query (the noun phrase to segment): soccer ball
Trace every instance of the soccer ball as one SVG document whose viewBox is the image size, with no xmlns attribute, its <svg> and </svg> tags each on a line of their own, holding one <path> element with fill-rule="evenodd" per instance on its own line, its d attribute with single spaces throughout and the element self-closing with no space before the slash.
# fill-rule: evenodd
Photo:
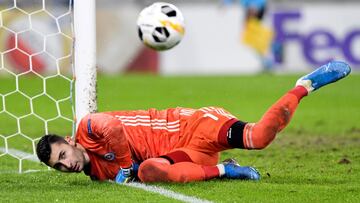
<svg viewBox="0 0 360 203">
<path fill-rule="evenodd" d="M 185 30 L 184 19 L 182 14 L 178 8 L 172 4 L 168 3 L 161 2 L 157 2 L 145 8 L 140 12 L 137 22 L 138 30 L 138 34 L 141 41 L 147 46 L 156 50 L 161 51 L 170 49 L 180 43 L 180 42 L 184 35 Z"/>
</svg>

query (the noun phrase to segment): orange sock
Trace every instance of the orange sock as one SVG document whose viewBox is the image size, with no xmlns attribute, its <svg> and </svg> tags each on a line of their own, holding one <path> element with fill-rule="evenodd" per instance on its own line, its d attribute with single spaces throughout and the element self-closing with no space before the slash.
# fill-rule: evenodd
<svg viewBox="0 0 360 203">
<path fill-rule="evenodd" d="M 307 90 L 301 86 L 297 86 L 282 97 L 273 105 L 267 111 L 263 116 L 259 122 L 255 123 L 250 123 L 246 124 L 243 134 L 243 138 L 244 148 L 249 149 L 262 149 L 269 145 L 275 137 L 277 133 L 287 126 L 291 119 L 296 109 L 301 98 L 307 95 Z"/>
<path fill-rule="evenodd" d="M 219 170 L 217 166 L 203 166 L 190 162 L 182 162 L 176 163 L 171 165 L 169 161 L 163 158 L 153 158 L 145 160 L 141 165 L 138 172 L 138 176 L 142 182 L 185 182 L 198 181 L 210 179 L 220 176 Z"/>
</svg>

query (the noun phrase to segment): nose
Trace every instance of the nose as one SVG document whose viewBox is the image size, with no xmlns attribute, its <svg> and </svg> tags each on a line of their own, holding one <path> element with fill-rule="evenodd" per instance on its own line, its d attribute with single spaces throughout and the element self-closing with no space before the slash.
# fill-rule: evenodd
<svg viewBox="0 0 360 203">
<path fill-rule="evenodd" d="M 71 163 L 69 159 L 64 159 L 66 160 L 62 160 L 60 163 L 64 166 L 69 170 L 71 169 Z"/>
</svg>

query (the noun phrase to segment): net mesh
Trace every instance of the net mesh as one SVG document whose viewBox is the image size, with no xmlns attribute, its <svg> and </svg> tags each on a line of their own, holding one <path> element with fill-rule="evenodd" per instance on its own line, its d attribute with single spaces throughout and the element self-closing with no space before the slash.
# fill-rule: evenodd
<svg viewBox="0 0 360 203">
<path fill-rule="evenodd" d="M 43 165 L 39 164 L 36 155 L 36 144 L 42 135 L 54 132 L 64 135 L 72 135 L 74 111 L 72 103 L 72 89 L 74 80 L 72 68 L 72 59 L 73 53 L 72 48 L 73 42 L 71 21 L 72 17 L 72 9 L 71 0 L 64 1 L 58 0 L 9 0 L 0 2 L 0 105 L 0 172 L 25 172 L 31 170 L 47 169 Z"/>
</svg>

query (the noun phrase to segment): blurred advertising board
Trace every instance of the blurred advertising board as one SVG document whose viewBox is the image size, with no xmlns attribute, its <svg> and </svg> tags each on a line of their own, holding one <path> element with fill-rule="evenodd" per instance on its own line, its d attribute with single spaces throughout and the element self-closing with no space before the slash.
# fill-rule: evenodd
<svg viewBox="0 0 360 203">
<path fill-rule="evenodd" d="M 244 31 L 244 24 L 245 10 L 237 4 L 223 8 L 217 2 L 188 3 L 179 1 L 177 5 L 185 16 L 186 28 L 185 35 L 181 43 L 173 49 L 162 52 L 157 52 L 145 47 L 138 38 L 136 23 L 138 13 L 146 5 L 135 1 L 124 3 L 108 4 L 97 7 L 97 61 L 99 72 L 111 74 L 135 71 L 158 73 L 165 75 L 200 75 L 253 74 L 263 71 L 262 62 L 255 50 L 241 42 L 241 36 Z M 283 73 L 307 71 L 330 60 L 345 60 L 352 66 L 354 71 L 360 70 L 360 2 L 312 2 L 308 1 L 296 3 L 270 2 L 263 23 L 273 31 L 274 41 L 280 48 L 280 53 L 272 57 L 273 71 Z M 7 9 L 1 13 L 2 21 L 2 26 L 0 30 L 0 50 L 2 55 L 1 59 L 4 67 L 15 72 L 24 72 L 30 70 L 30 65 L 33 71 L 44 73 L 49 73 L 58 71 L 71 72 L 72 49 L 71 14 L 61 6 L 50 11 L 35 12 L 31 10 L 27 13 L 15 8 Z"/>
<path fill-rule="evenodd" d="M 360 70 L 360 22 L 359 3 L 352 3 L 321 2 L 315 3 L 270 4 L 263 22 L 272 28 L 274 35 L 274 41 L 281 45 L 282 53 L 280 57 L 274 57 L 273 68 L 275 72 L 300 72 L 307 71 L 331 60 L 344 60 L 351 64 L 354 70 Z M 161 71 L 165 74 L 215 74 L 254 73 L 262 70 L 259 59 L 252 49 L 242 44 L 239 39 L 243 29 L 244 10 L 237 8 L 227 8 L 225 12 L 210 4 L 196 6 L 184 5 L 182 9 L 187 19 L 187 34 L 183 42 L 173 50 L 161 54 Z"/>
</svg>

